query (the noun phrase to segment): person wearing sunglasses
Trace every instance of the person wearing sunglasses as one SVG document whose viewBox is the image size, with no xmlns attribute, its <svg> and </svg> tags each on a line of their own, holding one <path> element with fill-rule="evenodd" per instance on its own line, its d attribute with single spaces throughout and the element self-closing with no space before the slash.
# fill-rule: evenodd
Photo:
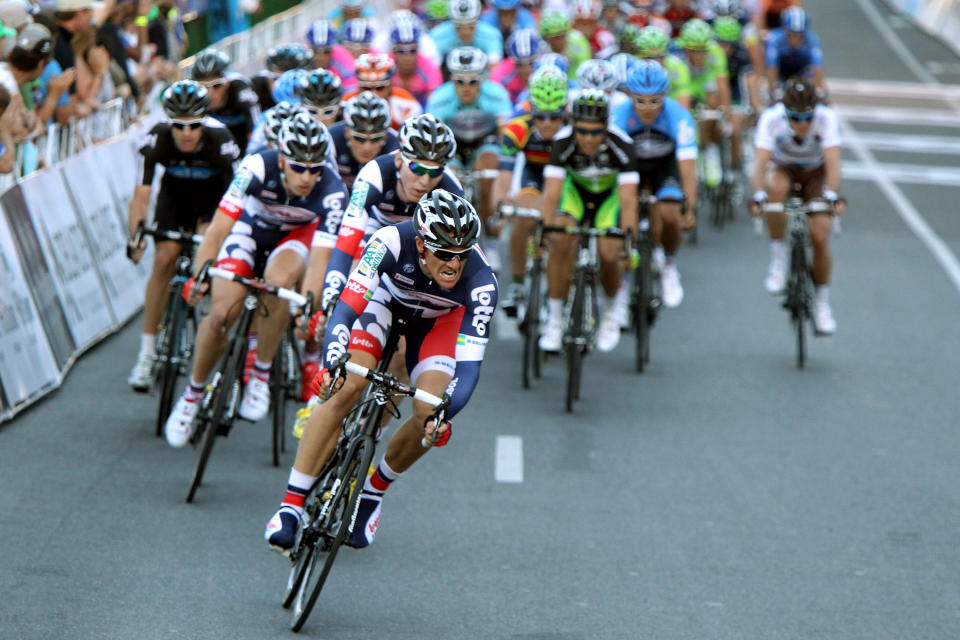
<svg viewBox="0 0 960 640">
<path fill-rule="evenodd" d="M 522 0 L 493 0 L 483 12 L 480 18 L 480 23 L 485 23 L 499 30 L 504 41 L 508 40 L 512 33 L 518 30 L 529 29 L 536 30 L 537 26 L 536 19 L 529 9 L 524 6 Z"/>
<path fill-rule="evenodd" d="M 730 136 L 731 167 L 737 176 L 733 188 L 739 189 L 743 161 L 742 154 L 743 132 L 747 117 L 744 108 L 749 107 L 755 113 L 759 113 L 761 109 L 759 85 L 759 74 L 754 72 L 750 55 L 742 39 L 743 30 L 739 21 L 733 16 L 717 16 L 713 24 L 718 43 L 727 57 L 727 63 L 730 80 L 731 104 L 735 109 L 731 111 L 730 118 L 732 129 Z M 741 201 L 742 192 L 733 196 L 735 201 Z"/>
<path fill-rule="evenodd" d="M 223 198 L 194 260 L 195 274 L 209 261 L 216 259 L 216 266 L 249 277 L 262 277 L 267 284 L 291 288 L 304 276 L 308 255 L 312 259 L 327 259 L 334 244 L 346 194 L 343 183 L 329 159 L 331 143 L 326 127 L 306 113 L 297 113 L 284 121 L 278 139 L 278 149 L 245 156 Z M 195 340 L 193 367 L 188 385 L 174 407 L 165 426 L 166 439 L 172 447 L 182 447 L 189 441 L 207 380 L 226 345 L 226 336 L 241 310 L 246 289 L 232 282 L 213 280 L 211 311 L 201 322 Z M 266 415 L 270 405 L 269 372 L 289 316 L 289 303 L 273 296 L 261 301 L 268 312 L 258 319 L 256 358 L 237 413 L 244 419 L 255 423 Z M 191 305 L 197 303 L 208 285 L 198 286 L 192 277 L 184 287 L 184 296 Z"/>
<path fill-rule="evenodd" d="M 544 170 L 544 178 L 542 214 L 544 225 L 578 225 L 601 229 L 618 227 L 631 236 L 635 235 L 637 226 L 637 183 L 639 178 L 631 141 L 622 131 L 609 124 L 609 99 L 603 91 L 588 88 L 572 99 L 571 125 L 561 130 L 554 139 L 549 160 Z M 564 330 L 563 308 L 569 292 L 571 271 L 575 263 L 577 237 L 554 233 L 550 239 L 550 253 L 547 264 L 547 319 L 538 344 L 543 351 L 557 352 L 561 349 Z M 599 238 L 600 281 L 604 295 L 600 301 L 601 315 L 597 339 L 598 351 L 612 351 L 620 341 L 620 324 L 618 318 L 626 313 L 627 292 L 618 294 L 623 276 L 623 239 Z"/>
<path fill-rule="evenodd" d="M 225 52 L 210 48 L 197 53 L 189 72 L 189 78 L 204 85 L 209 94 L 211 102 L 210 115 L 218 120 L 228 128 L 241 149 L 246 149 L 250 136 L 259 117 L 259 98 L 252 88 L 249 81 L 239 74 L 228 71 L 231 61 Z"/>
<path fill-rule="evenodd" d="M 423 113 L 423 108 L 417 99 L 407 90 L 392 84 L 392 79 L 396 73 L 396 63 L 388 54 L 366 54 L 357 59 L 356 72 L 357 88 L 345 93 L 344 100 L 349 99 L 364 91 L 368 90 L 387 101 L 390 109 L 392 127 L 398 129 L 407 119 Z"/>
<path fill-rule="evenodd" d="M 300 76 L 297 83 L 296 92 L 300 99 L 300 106 L 327 127 L 332 126 L 338 119 L 340 112 L 340 103 L 343 93 L 341 82 L 339 78 L 327 69 L 315 69 Z"/>
<path fill-rule="evenodd" d="M 488 63 L 493 66 L 503 60 L 504 42 L 500 29 L 480 20 L 482 6 L 480 0 L 449 0 L 449 19 L 430 30 L 429 35 L 436 45 L 441 60 L 445 60 L 453 49 L 467 46 L 479 48 L 486 54 Z"/>
<path fill-rule="evenodd" d="M 653 257 L 661 272 L 664 305 L 675 308 L 682 302 L 684 294 L 676 259 L 684 229 L 693 228 L 697 193 L 696 161 L 698 154 L 695 124 L 690 113 L 669 96 L 669 78 L 664 68 L 651 60 L 638 60 L 631 69 L 625 87 L 632 103 L 620 105 L 613 114 L 613 123 L 632 138 L 641 184 L 658 199 L 652 207 L 650 222 L 654 246 Z"/>
<path fill-rule="evenodd" d="M 808 76 L 819 90 L 823 90 L 826 85 L 823 56 L 819 38 L 809 27 L 809 18 L 805 10 L 797 5 L 784 10 L 780 15 L 781 26 L 771 31 L 766 42 L 765 62 L 768 84 L 771 89 L 777 88 L 789 78 L 796 75 Z"/>
<path fill-rule="evenodd" d="M 541 211 L 543 198 L 544 168 L 549 159 L 554 138 L 565 123 L 568 89 L 567 76 L 558 67 L 548 66 L 533 74 L 529 87 L 531 111 L 511 120 L 504 126 L 501 139 L 499 173 L 494 192 L 494 202 L 524 209 Z M 523 285 L 526 263 L 528 241 L 538 225 L 538 219 L 518 216 L 511 221 L 511 283 L 502 307 L 509 317 L 515 317 L 525 295 Z M 514 186 L 518 187 L 516 193 L 509 193 Z M 519 171 L 516 180 L 514 174 Z"/>
<path fill-rule="evenodd" d="M 760 116 L 756 129 L 753 186 L 755 191 L 750 213 L 759 216 L 766 202 L 785 203 L 793 184 L 802 185 L 804 201 L 827 201 L 838 215 L 843 213 L 843 202 L 838 195 L 841 179 L 841 141 L 837 115 L 831 108 L 819 103 L 816 88 L 811 80 L 798 76 L 787 81 L 782 102 L 770 107 Z M 809 230 L 813 250 L 812 277 L 815 287 L 813 319 L 817 335 L 832 335 L 836 329 L 829 296 L 829 284 L 832 259 L 829 244 L 833 218 L 827 211 L 809 214 Z M 766 218 L 770 240 L 770 263 L 764 285 L 769 294 L 781 294 L 786 282 L 787 264 L 787 219 L 785 213 L 767 213 Z"/>
<path fill-rule="evenodd" d="M 381 522 L 381 504 L 388 487 L 431 448 L 423 443 L 435 440 L 435 447 L 445 446 L 452 434 L 450 421 L 465 407 L 478 383 L 482 361 L 489 338 L 489 322 L 497 304 L 498 288 L 495 276 L 477 246 L 482 226 L 474 207 L 463 198 L 440 188 L 420 197 L 411 220 L 378 230 L 370 239 L 330 319 L 332 330 L 326 332 L 323 349 L 324 368 L 317 375 L 315 388 L 325 392 L 332 383 L 329 371 L 346 351 L 352 362 L 375 369 L 391 331 L 401 331 L 406 343 L 404 365 L 413 386 L 439 396 L 448 391 L 450 399 L 447 420 L 437 426 L 430 418 L 433 408 L 414 400 L 410 417 L 400 425 L 389 440 L 385 452 L 363 484 L 351 534 L 344 543 L 357 548 L 368 547 L 374 540 Z M 347 375 L 343 383 L 325 402 L 316 406 L 306 425 L 279 509 L 268 522 L 263 536 L 272 550 L 287 555 L 295 543 L 302 521 L 304 500 L 340 436 L 343 420 L 359 401 L 367 382 L 361 378 Z"/>
<path fill-rule="evenodd" d="M 415 15 L 408 11 L 395 11 L 390 36 L 391 54 L 396 66 L 396 72 L 391 81 L 392 87 L 404 89 L 414 96 L 421 105 L 425 106 L 428 96 L 442 84 L 442 77 L 439 66 L 428 56 L 420 53 L 420 43 L 424 36 L 419 20 Z"/>
<path fill-rule="evenodd" d="M 132 238 L 141 222 L 146 224 L 157 165 L 165 168 L 160 184 L 154 215 L 155 227 L 165 230 L 203 233 L 213 216 L 220 198 L 233 179 L 233 163 L 239 158 L 240 150 L 229 131 L 218 121 L 206 117 L 210 109 L 210 95 L 200 84 L 192 81 L 179 81 L 166 88 L 161 97 L 161 105 L 168 120 L 155 124 L 143 140 L 138 152 L 142 157 L 141 172 L 130 202 L 128 216 L 129 232 Z M 136 362 L 127 381 L 135 391 L 146 392 L 151 388 L 155 339 L 169 288 L 180 252 L 180 245 L 175 242 L 158 242 L 155 248 L 153 268 L 146 285 L 141 343 Z M 131 245 L 127 252 L 135 263 L 143 256 L 144 246 Z"/>
<path fill-rule="evenodd" d="M 527 87 L 537 57 L 546 50 L 546 46 L 535 29 L 519 29 L 510 36 L 507 41 L 507 58 L 492 69 L 490 76 L 491 81 L 502 86 L 507 89 L 511 102 L 516 103 L 519 99 L 520 95 Z"/>
</svg>

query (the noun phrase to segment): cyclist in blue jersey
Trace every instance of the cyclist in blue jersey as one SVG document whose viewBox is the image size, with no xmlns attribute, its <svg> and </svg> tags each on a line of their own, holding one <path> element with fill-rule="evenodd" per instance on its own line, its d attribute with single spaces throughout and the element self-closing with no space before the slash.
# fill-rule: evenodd
<svg viewBox="0 0 960 640">
<path fill-rule="evenodd" d="M 477 110 L 496 117 L 498 124 L 504 124 L 512 111 L 512 105 L 506 88 L 486 79 L 487 58 L 482 51 L 474 47 L 460 47 L 450 51 L 446 63 L 452 79 L 440 87 L 428 99 L 426 110 L 449 124 L 456 114 L 465 110 Z M 495 129 L 488 137 L 480 142 L 472 158 L 464 158 L 463 170 L 479 172 L 478 186 L 480 191 L 480 216 L 485 223 L 493 214 L 493 183 L 498 174 L 499 156 L 499 135 Z"/>
<path fill-rule="evenodd" d="M 498 29 L 504 41 L 508 39 L 512 32 L 519 29 L 537 29 L 537 22 L 530 10 L 522 5 L 522 0 L 494 0 L 481 16 L 480 21 Z"/>
<path fill-rule="evenodd" d="M 381 229 L 373 235 L 330 319 L 331 327 L 324 340 L 324 368 L 317 377 L 317 387 L 325 391 L 332 382 L 328 371 L 346 351 L 355 363 L 374 369 L 380 359 L 389 332 L 401 331 L 406 340 L 405 363 L 412 385 L 439 396 L 446 391 L 450 397 L 448 417 L 454 417 L 467 403 L 479 380 L 480 368 L 489 336 L 489 322 L 498 301 L 498 286 L 493 272 L 476 245 L 480 234 L 480 220 L 472 205 L 462 198 L 438 188 L 420 198 L 412 221 Z M 364 379 L 348 375 L 341 388 L 311 414 L 302 437 L 281 506 L 268 523 L 264 535 L 271 549 L 286 555 L 294 545 L 301 525 L 304 500 L 340 435 L 343 420 L 356 405 L 367 383 Z M 429 450 L 422 442 L 437 435 L 436 446 L 444 446 L 450 439 L 450 421 L 437 425 L 430 418 L 433 408 L 414 400 L 412 416 L 391 436 L 387 449 L 373 473 L 365 480 L 347 544 L 361 549 L 373 542 L 379 525 L 382 499 L 390 484 Z M 402 329 L 393 320 L 401 318 L 407 323 Z"/>
<path fill-rule="evenodd" d="M 809 20 L 805 11 L 800 7 L 793 6 L 783 11 L 781 15 L 781 27 L 773 30 L 768 37 L 766 49 L 766 66 L 769 86 L 773 88 L 778 87 L 789 78 L 796 76 L 808 76 L 816 87 L 822 90 L 825 86 L 825 76 L 822 50 L 819 39 L 809 28 Z"/>
<path fill-rule="evenodd" d="M 481 0 L 449 0 L 449 20 L 434 27 L 429 34 L 436 45 L 439 56 L 444 60 L 451 51 L 457 47 L 470 46 L 479 48 L 486 54 L 488 63 L 493 66 L 503 59 L 504 41 L 499 29 L 479 20 L 481 12 Z"/>
<path fill-rule="evenodd" d="M 676 264 L 676 256 L 682 237 L 682 231 L 693 227 L 697 192 L 696 160 L 697 156 L 696 130 L 693 118 L 688 111 L 666 95 L 669 90 L 669 79 L 666 71 L 656 62 L 638 59 L 631 70 L 625 86 L 633 102 L 620 105 L 613 114 L 613 123 L 632 137 L 642 186 L 648 188 L 658 199 L 651 212 L 651 226 L 654 243 L 654 257 L 662 272 L 663 302 L 669 307 L 677 307 L 683 299 L 683 290 Z"/>
<path fill-rule="evenodd" d="M 279 149 L 247 156 L 236 173 L 197 252 L 196 270 L 216 256 L 218 266 L 247 277 L 261 276 L 269 284 L 291 288 L 303 277 L 311 246 L 317 246 L 317 230 L 324 237 L 326 259 L 334 246 L 346 194 L 343 183 L 329 159 L 330 137 L 325 127 L 305 113 L 298 113 L 284 122 L 279 137 Z M 212 309 L 197 329 L 191 379 L 166 422 L 165 435 L 170 446 L 182 447 L 190 440 L 207 380 L 226 345 L 229 328 L 240 313 L 247 288 L 232 282 L 216 279 L 212 284 Z M 258 345 L 255 363 L 238 412 L 241 418 L 254 422 L 266 415 L 270 404 L 269 376 L 271 364 L 289 316 L 289 302 L 273 297 L 263 301 L 267 313 L 258 320 Z M 184 286 L 184 296 L 192 303 L 198 302 L 203 290 L 192 279 Z"/>
<path fill-rule="evenodd" d="M 340 28 L 348 21 L 360 18 L 376 18 L 376 13 L 373 8 L 369 6 L 365 7 L 363 0 L 342 0 L 340 6 L 330 11 L 327 15 L 327 20 L 331 22 L 335 28 Z"/>
</svg>

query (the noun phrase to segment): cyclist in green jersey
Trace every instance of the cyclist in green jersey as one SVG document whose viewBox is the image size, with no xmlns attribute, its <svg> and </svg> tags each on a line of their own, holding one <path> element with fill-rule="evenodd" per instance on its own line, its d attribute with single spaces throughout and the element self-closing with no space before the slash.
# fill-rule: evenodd
<svg viewBox="0 0 960 640">
<path fill-rule="evenodd" d="M 648 26 L 638 30 L 635 41 L 636 52 L 638 57 L 655 61 L 661 65 L 667 73 L 670 81 L 669 97 L 677 101 L 680 105 L 689 110 L 691 106 L 692 95 L 690 70 L 686 63 L 678 57 L 668 52 L 668 48 L 670 40 L 666 33 L 656 26 Z"/>
<path fill-rule="evenodd" d="M 577 69 L 581 63 L 591 58 L 592 54 L 589 42 L 583 34 L 571 28 L 571 21 L 567 15 L 557 12 L 546 12 L 541 17 L 539 27 L 540 34 L 548 44 L 552 52 L 565 55 L 569 62 L 568 74 L 570 79 L 575 79 Z"/>
<path fill-rule="evenodd" d="M 575 224 L 601 229 L 619 227 L 627 234 L 636 232 L 639 175 L 632 140 L 618 128 L 608 124 L 610 101 L 601 89 L 583 90 L 573 101 L 571 112 L 572 125 L 560 130 L 554 140 L 549 161 L 544 170 L 543 220 L 546 225 Z M 561 235 L 552 238 L 547 268 L 548 284 L 548 316 L 539 344 L 543 351 L 560 351 L 563 334 L 563 306 L 569 290 L 571 269 L 574 263 L 576 243 L 575 236 Z M 606 296 L 597 338 L 597 349 L 607 352 L 615 348 L 620 339 L 620 316 L 627 301 L 625 295 L 617 296 L 623 273 L 621 256 L 622 242 L 611 238 L 600 238 L 598 244 L 601 283 Z"/>
</svg>

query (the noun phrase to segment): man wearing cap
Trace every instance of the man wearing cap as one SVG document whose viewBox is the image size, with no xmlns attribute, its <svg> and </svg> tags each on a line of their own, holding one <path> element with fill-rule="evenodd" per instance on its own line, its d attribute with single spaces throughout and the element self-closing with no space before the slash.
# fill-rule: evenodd
<svg viewBox="0 0 960 640">
<path fill-rule="evenodd" d="M 63 69 L 75 67 L 75 60 L 73 51 L 71 47 L 71 40 L 76 32 L 90 25 L 92 17 L 92 0 L 57 0 L 55 14 L 59 31 L 54 53 L 55 58 Z"/>
<path fill-rule="evenodd" d="M 38 122 L 30 92 L 21 92 L 22 88 L 39 78 L 53 53 L 53 47 L 49 30 L 40 24 L 31 24 L 26 26 L 18 36 L 6 62 L 0 63 L 0 83 L 9 91 L 11 98 L 7 120 L 10 124 L 10 132 L 14 140 L 18 142 L 24 140 L 36 127 Z"/>
</svg>

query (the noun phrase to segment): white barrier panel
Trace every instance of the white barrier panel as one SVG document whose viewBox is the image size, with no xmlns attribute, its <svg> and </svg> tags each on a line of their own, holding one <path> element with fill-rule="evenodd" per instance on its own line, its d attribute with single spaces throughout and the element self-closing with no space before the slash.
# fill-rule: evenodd
<svg viewBox="0 0 960 640">
<path fill-rule="evenodd" d="M 76 348 L 81 351 L 116 326 L 116 322 L 110 312 L 110 308 L 94 264 L 92 253 L 68 196 L 63 179 L 58 171 L 43 171 L 32 175 L 20 184 L 33 226 L 54 281 Z"/>
<path fill-rule="evenodd" d="M 136 266 L 126 258 L 125 249 L 127 237 L 127 225 L 118 218 L 118 206 L 106 178 L 103 166 L 97 163 L 97 158 L 104 155 L 95 149 L 88 149 L 67 160 L 61 167 L 66 182 L 76 211 L 87 232 L 87 238 L 115 320 L 122 324 L 140 309 L 146 278 L 149 274 L 143 262 Z M 129 164 L 129 160 L 121 147 L 112 146 L 106 151 L 116 153 Z"/>
<path fill-rule="evenodd" d="M 960 54 L 960 4 L 955 0 L 891 0 L 892 4 L 909 17 L 922 28 L 931 34 L 941 39 L 956 52 Z"/>
<path fill-rule="evenodd" d="M 45 333 L 18 258 L 18 252 L 5 215 L 0 212 L 0 384 L 7 407 L 6 414 L 15 411 L 32 397 L 39 393 L 55 387 L 60 379 L 58 366 Z"/>
</svg>

